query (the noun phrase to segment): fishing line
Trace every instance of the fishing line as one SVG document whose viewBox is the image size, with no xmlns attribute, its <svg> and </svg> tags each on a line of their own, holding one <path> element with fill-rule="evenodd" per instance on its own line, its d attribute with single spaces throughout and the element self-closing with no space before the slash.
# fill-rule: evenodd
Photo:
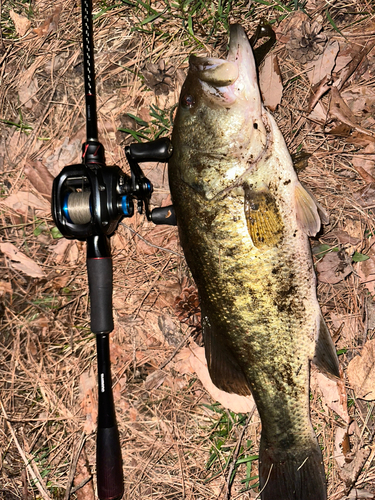
<svg viewBox="0 0 375 500">
<path fill-rule="evenodd" d="M 68 215 L 69 219 L 75 224 L 87 224 L 91 219 L 91 205 L 90 201 L 91 197 L 91 191 L 87 191 L 82 193 L 77 192 L 73 192 L 67 195 L 65 202 L 64 209 Z"/>
</svg>

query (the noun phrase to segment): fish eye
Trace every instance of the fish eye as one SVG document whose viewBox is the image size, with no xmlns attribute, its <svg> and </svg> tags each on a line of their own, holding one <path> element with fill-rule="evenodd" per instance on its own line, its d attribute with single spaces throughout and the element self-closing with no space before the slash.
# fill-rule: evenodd
<svg viewBox="0 0 375 500">
<path fill-rule="evenodd" d="M 187 94 L 182 96 L 181 101 L 182 105 L 188 108 L 192 108 L 195 104 L 195 100 L 194 100 L 193 96 Z"/>
</svg>

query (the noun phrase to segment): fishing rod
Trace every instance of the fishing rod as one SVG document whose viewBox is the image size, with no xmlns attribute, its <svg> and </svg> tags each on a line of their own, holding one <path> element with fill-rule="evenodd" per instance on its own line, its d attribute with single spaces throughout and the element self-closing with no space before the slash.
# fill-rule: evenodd
<svg viewBox="0 0 375 500">
<path fill-rule="evenodd" d="M 109 237 L 113 234 L 122 218 L 133 216 L 135 200 L 139 214 L 145 212 L 147 219 L 156 224 L 176 225 L 176 217 L 172 206 L 156 208 L 150 211 L 149 203 L 153 189 L 152 183 L 144 176 L 138 162 L 155 161 L 167 161 L 172 153 L 171 142 L 166 138 L 141 144 L 135 143 L 125 148 L 125 153 L 131 172 L 130 176 L 122 171 L 119 166 L 106 166 L 104 148 L 98 139 L 92 12 L 92 0 L 82 0 L 82 20 L 86 121 L 86 141 L 82 146 L 82 164 L 65 166 L 53 182 L 52 199 L 52 214 L 56 225 L 65 238 L 86 241 L 87 251 L 87 267 L 90 302 L 90 329 L 96 336 L 98 379 L 98 414 L 96 452 L 97 487 L 100 500 L 115 500 L 122 497 L 124 490 L 121 448 L 112 389 L 110 361 L 109 334 L 114 328 L 112 302 L 113 274 L 110 241 Z"/>
</svg>

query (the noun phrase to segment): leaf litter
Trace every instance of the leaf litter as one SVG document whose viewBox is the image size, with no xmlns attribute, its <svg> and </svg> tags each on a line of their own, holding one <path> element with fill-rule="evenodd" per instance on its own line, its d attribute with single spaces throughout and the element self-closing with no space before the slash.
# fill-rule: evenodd
<svg viewBox="0 0 375 500">
<path fill-rule="evenodd" d="M 128 143 L 170 134 L 174 111 L 191 53 L 221 57 L 226 50 L 228 22 L 241 22 L 250 37 L 264 17 L 276 32 L 277 42 L 259 70 L 264 101 L 272 108 L 292 154 L 306 152 L 310 157 L 298 175 L 330 216 L 318 237 L 311 241 L 318 275 L 318 295 L 339 354 L 345 388 L 321 374 L 313 375 L 310 413 L 324 453 L 330 499 L 375 498 L 373 376 L 373 344 L 375 337 L 374 169 L 375 53 L 375 20 L 371 1 L 330 3 L 308 0 L 303 11 L 294 12 L 281 2 L 230 3 L 228 13 L 216 2 L 213 10 L 198 2 L 167 3 L 119 2 L 94 2 L 94 22 L 100 140 L 105 144 L 108 164 L 116 164 L 127 171 L 123 148 Z M 95 422 L 97 412 L 95 338 L 89 331 L 89 312 L 84 243 L 60 238 L 49 212 L 51 177 L 58 174 L 65 165 L 79 163 L 85 134 L 80 6 L 71 0 L 54 5 L 38 0 L 29 5 L 19 1 L 2 4 L 0 52 L 1 206 L 0 348 L 3 361 L 1 368 L 2 427 L 13 429 L 0 435 L 2 453 L 0 490 L 10 497 L 68 498 L 93 499 L 95 480 Z M 115 331 L 110 335 L 114 394 L 122 446 L 126 498 L 154 498 L 216 499 L 226 491 L 228 468 L 242 433 L 241 414 L 250 408 L 232 406 L 231 396 L 214 393 L 205 366 L 200 325 L 199 300 L 179 247 L 176 228 L 152 227 L 141 215 L 124 221 L 113 238 Z M 244 499 L 256 497 L 256 467 L 250 459 L 258 452 L 260 424 L 255 412 L 246 431 L 231 490 L 232 498 Z M 165 165 L 143 165 L 155 186 L 154 206 L 169 203 Z M 220 442 L 215 433 L 220 428 Z"/>
</svg>

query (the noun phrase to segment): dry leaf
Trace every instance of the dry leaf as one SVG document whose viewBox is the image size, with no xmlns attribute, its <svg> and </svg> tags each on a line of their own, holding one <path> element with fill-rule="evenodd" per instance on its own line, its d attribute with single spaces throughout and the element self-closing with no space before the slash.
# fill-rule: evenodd
<svg viewBox="0 0 375 500">
<path fill-rule="evenodd" d="M 370 449 L 362 449 L 357 449 L 353 455 L 353 459 L 350 463 L 345 463 L 338 471 L 340 477 L 345 484 L 347 489 L 349 489 L 354 485 L 366 462 L 370 454 Z"/>
<path fill-rule="evenodd" d="M 375 182 L 375 178 L 369 173 L 361 166 L 358 163 L 355 167 L 356 170 L 362 178 L 363 180 L 369 184 L 374 184 Z"/>
<path fill-rule="evenodd" d="M 343 467 L 345 464 L 345 457 L 344 450 L 346 441 L 348 438 L 347 430 L 340 427 L 337 427 L 335 431 L 334 457 L 339 467 Z"/>
<path fill-rule="evenodd" d="M 349 315 L 341 316 L 338 315 L 333 312 L 330 313 L 330 318 L 334 327 L 337 331 L 341 330 L 341 336 L 347 341 L 352 341 L 357 338 L 358 332 L 358 319 L 355 315 L 347 316 Z"/>
<path fill-rule="evenodd" d="M 341 74 L 339 80 L 334 83 L 335 87 L 336 87 L 340 90 L 348 79 L 354 72 L 359 66 L 364 57 L 371 51 L 375 44 L 375 42 L 371 42 L 364 47 L 354 44 L 352 46 L 353 54 L 351 62 L 347 65 L 346 65 Z"/>
<path fill-rule="evenodd" d="M 50 250 L 56 254 L 56 256 L 55 260 L 57 264 L 59 264 L 64 261 L 67 250 L 71 242 L 67 239 L 66 238 L 62 238 L 52 245 L 50 245 Z"/>
<path fill-rule="evenodd" d="M 346 498 L 349 500 L 353 500 L 366 499 L 370 500 L 375 498 L 375 494 L 363 489 L 352 489 L 350 492 L 349 496 Z"/>
<path fill-rule="evenodd" d="M 357 124 L 355 116 L 340 95 L 338 90 L 333 86 L 331 90 L 331 95 L 330 108 L 329 110 L 330 116 L 340 121 L 351 128 L 353 128 L 360 132 L 369 136 L 374 136 L 374 134 L 370 131 L 361 127 L 361 126 Z"/>
<path fill-rule="evenodd" d="M 141 107 L 138 111 L 137 116 L 146 122 L 150 122 L 152 118 L 150 114 L 150 110 L 149 109 L 145 107 Z"/>
<path fill-rule="evenodd" d="M 375 400 L 375 339 L 366 342 L 362 349 L 361 354 L 353 358 L 348 365 L 347 373 L 349 382 L 353 389 L 357 398 L 370 401 Z"/>
<path fill-rule="evenodd" d="M 372 330 L 375 328 L 375 303 L 370 294 L 367 298 L 366 296 L 365 305 L 365 325 L 367 329 L 367 331 Z"/>
<path fill-rule="evenodd" d="M 322 373 L 316 373 L 315 378 L 316 376 L 317 383 L 323 395 L 324 401 L 327 406 L 335 412 L 347 423 L 349 423 L 350 419 L 347 409 L 347 396 L 345 388 L 344 383 L 341 379 L 337 380 L 333 380 L 329 378 Z"/>
<path fill-rule="evenodd" d="M 360 206 L 367 209 L 375 207 L 375 182 L 371 182 L 362 188 L 357 191 L 353 193 L 353 197 Z"/>
<path fill-rule="evenodd" d="M 36 211 L 40 211 L 44 214 L 48 213 L 49 215 L 51 209 L 49 203 L 44 200 L 41 200 L 31 193 L 27 191 L 20 191 L 16 193 L 9 196 L 0 202 L 9 208 L 22 215 L 27 215 L 29 208 L 35 209 Z"/>
<path fill-rule="evenodd" d="M 130 421 L 132 422 L 136 422 L 138 418 L 138 412 L 136 408 L 130 406 L 128 414 L 129 412 Z"/>
<path fill-rule="evenodd" d="M 38 27 L 33 30 L 36 34 L 40 37 L 44 36 L 57 30 L 59 20 L 62 9 L 62 4 L 60 4 L 56 6 L 54 11 L 52 15 L 46 18 L 44 22 Z"/>
<path fill-rule="evenodd" d="M 356 272 L 358 275 L 362 284 L 364 284 L 371 294 L 371 295 L 375 296 L 375 256 L 371 255 L 370 258 L 365 261 L 359 262 L 356 267 Z M 375 191 L 375 186 L 374 189 Z"/>
<path fill-rule="evenodd" d="M 56 260 L 55 258 L 56 263 L 60 264 L 66 261 L 70 262 L 70 263 L 74 264 L 78 261 L 79 257 L 79 251 L 77 243 L 67 239 L 61 238 L 56 244 L 50 245 L 49 249 L 56 254 Z"/>
<path fill-rule="evenodd" d="M 45 62 L 44 68 L 47 73 L 50 74 L 57 71 L 67 64 L 67 60 L 69 56 L 69 52 L 63 52 L 65 53 L 57 54 L 51 54 L 51 59 L 47 59 Z"/>
<path fill-rule="evenodd" d="M 286 44 L 290 40 L 291 36 L 292 30 L 296 28 L 300 28 L 302 23 L 308 21 L 309 19 L 308 15 L 302 11 L 298 10 L 298 11 L 292 13 L 283 19 L 278 25 L 275 32 L 277 40 L 282 43 Z"/>
<path fill-rule="evenodd" d="M 281 74 L 278 62 L 277 55 L 272 53 L 267 55 L 261 68 L 259 74 L 259 82 L 264 105 L 268 107 L 271 111 L 275 111 L 277 107 L 280 103 L 282 98 L 283 88 Z"/>
<path fill-rule="evenodd" d="M 344 245 L 348 244 L 354 246 L 358 245 L 362 241 L 361 237 L 360 237 L 356 237 L 351 235 L 346 231 L 340 229 L 336 229 L 329 233 L 333 236 L 335 236 L 340 244 Z M 358 233 L 359 236 L 362 234 Z"/>
<path fill-rule="evenodd" d="M 163 315 L 158 317 L 157 323 L 159 328 L 162 333 L 165 340 L 169 345 L 176 347 L 181 343 L 182 337 L 181 333 L 180 326 L 174 323 L 170 316 L 166 315 Z"/>
<path fill-rule="evenodd" d="M 33 161 L 28 158 L 27 164 L 24 169 L 25 174 L 35 189 L 41 194 L 51 199 L 52 187 L 53 181 L 53 177 L 41 161 Z"/>
<path fill-rule="evenodd" d="M 193 342 L 191 342 L 190 346 L 183 349 L 178 356 L 175 368 L 179 373 L 190 373 L 195 372 L 204 387 L 209 393 L 213 400 L 217 401 L 226 408 L 236 413 L 247 413 L 251 411 L 255 404 L 252 396 L 240 396 L 236 394 L 231 394 L 217 388 L 212 381 L 209 373 L 205 356 L 204 348 L 198 346 Z"/>
<path fill-rule="evenodd" d="M 38 81 L 36 77 L 30 80 L 29 82 L 25 83 L 19 87 L 18 92 L 20 104 L 24 106 L 28 109 L 32 109 L 33 105 L 38 102 L 36 95 L 39 89 Z"/>
<path fill-rule="evenodd" d="M 18 82 L 18 88 L 21 88 L 26 85 L 27 86 L 29 85 L 33 77 L 35 72 L 39 69 L 41 64 L 43 63 L 44 57 L 45 56 L 37 56 L 39 57 L 35 57 L 34 62 L 26 69 L 19 75 Z"/>
<path fill-rule="evenodd" d="M 9 13 L 9 14 L 15 26 L 16 31 L 19 36 L 22 37 L 27 33 L 30 28 L 31 24 L 31 22 L 25 17 L 18 14 L 12 10 Z"/>
<path fill-rule="evenodd" d="M 328 76 L 330 76 L 335 65 L 337 55 L 339 51 L 339 43 L 336 41 L 330 41 L 327 45 L 323 52 L 318 59 L 314 61 L 307 64 L 306 67 L 307 73 L 309 80 L 312 85 L 316 85 Z"/>
<path fill-rule="evenodd" d="M 79 384 L 79 390 L 81 401 L 81 407 L 83 410 L 86 420 L 83 429 L 85 433 L 90 434 L 95 431 L 98 413 L 97 394 L 97 385 L 96 378 L 93 371 L 85 371 L 80 375 Z"/>
<path fill-rule="evenodd" d="M 13 244 L 9 243 L 0 243 L 0 250 L 10 261 L 10 266 L 24 273 L 29 276 L 37 278 L 41 278 L 45 276 L 45 275 L 41 268 L 35 261 L 28 257 L 17 249 Z"/>
<path fill-rule="evenodd" d="M 46 158 L 45 163 L 46 167 L 53 177 L 57 176 L 65 166 L 73 164 L 78 164 L 81 160 L 81 152 L 82 144 L 79 138 L 74 139 L 69 143 L 69 137 L 66 137 L 60 147 L 56 148 L 53 154 Z"/>
<path fill-rule="evenodd" d="M 353 271 L 352 265 L 350 260 L 344 251 L 340 251 L 338 252 L 331 252 L 325 255 L 322 260 L 317 263 L 316 268 L 318 279 L 320 282 L 334 284 L 338 283 L 341 281 Z"/>
<path fill-rule="evenodd" d="M 157 388 L 162 385 L 167 375 L 163 370 L 157 370 L 148 375 L 145 381 L 145 389 L 149 391 Z"/>
<path fill-rule="evenodd" d="M 117 383 L 115 383 L 112 389 L 113 389 L 113 395 L 114 401 L 116 408 L 120 408 L 124 412 L 129 410 L 130 406 L 130 405 L 126 397 L 124 397 L 124 392 L 126 392 L 127 381 L 127 377 L 125 376 L 119 379 Z"/>
<path fill-rule="evenodd" d="M 168 307 L 174 307 L 176 298 L 181 292 L 181 285 L 178 281 L 172 280 L 163 280 L 158 283 L 158 287 L 159 294 L 157 302 L 161 308 Z"/>
<path fill-rule="evenodd" d="M 168 188 L 168 181 L 167 166 L 163 163 L 159 163 L 151 162 L 147 163 L 143 169 L 145 175 L 152 183 L 154 188 Z"/>
<path fill-rule="evenodd" d="M 74 486 L 77 486 L 92 476 L 88 459 L 84 447 L 83 447 L 77 463 L 74 479 Z M 77 500 L 95 500 L 95 496 L 93 484 L 93 481 L 88 481 L 84 486 L 78 489 L 75 493 Z"/>
<path fill-rule="evenodd" d="M 12 294 L 12 288 L 11 283 L 0 280 L 0 297 L 7 293 L 10 295 Z"/>
<path fill-rule="evenodd" d="M 373 176 L 375 173 L 375 143 L 369 143 L 358 155 L 354 155 L 352 161 L 353 165 L 356 169 L 361 168 L 365 170 L 368 173 Z M 375 181 L 373 178 L 372 181 Z"/>
<path fill-rule="evenodd" d="M 336 63 L 334 69 L 335 74 L 337 74 L 352 62 L 353 58 L 361 49 L 360 45 L 353 43 L 349 43 L 351 44 L 340 45 L 340 49 L 338 55 L 336 59 Z"/>
<path fill-rule="evenodd" d="M 331 76 L 327 75 L 315 85 L 312 86 L 307 109 L 307 113 L 311 113 L 308 118 L 315 119 L 314 114 L 310 112 L 315 109 L 313 108 L 317 108 L 320 103 L 320 107 L 324 109 L 324 107 L 319 101 L 322 96 L 331 88 L 329 84 L 330 78 Z M 324 110 L 323 117 L 319 116 L 319 119 L 323 124 L 326 120 L 327 112 Z"/>
<path fill-rule="evenodd" d="M 311 112 L 308 116 L 309 119 L 313 121 L 318 123 L 323 124 L 326 122 L 327 116 L 327 111 L 323 104 L 319 101 L 313 108 Z M 313 102 L 310 103 L 313 104 Z"/>
<path fill-rule="evenodd" d="M 371 88 L 366 87 L 362 87 L 353 89 L 347 89 L 342 92 L 341 95 L 353 113 L 368 119 L 375 110 L 375 90 Z"/>
<path fill-rule="evenodd" d="M 49 319 L 45 316 L 39 316 L 39 317 L 29 322 L 29 325 L 33 326 L 40 329 L 48 329 L 49 325 Z"/>
</svg>

